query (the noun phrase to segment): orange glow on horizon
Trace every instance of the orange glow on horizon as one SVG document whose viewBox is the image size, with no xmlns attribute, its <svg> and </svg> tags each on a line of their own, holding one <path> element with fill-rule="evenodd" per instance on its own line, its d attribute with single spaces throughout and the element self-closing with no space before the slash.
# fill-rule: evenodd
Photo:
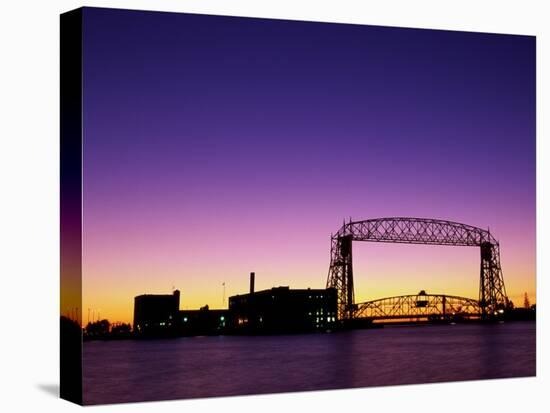
<svg viewBox="0 0 550 413">
<path fill-rule="evenodd" d="M 133 323 L 133 300 L 136 295 L 145 294 L 170 294 L 173 287 L 181 291 L 180 309 L 197 309 L 207 304 L 212 308 L 227 308 L 228 297 L 234 295 L 248 293 L 248 275 L 253 269 L 256 273 L 256 291 L 282 285 L 292 288 L 325 288 L 327 268 L 318 265 L 315 274 L 305 269 L 285 272 L 286 276 L 281 276 L 278 271 L 269 271 L 266 264 L 259 272 L 257 268 L 243 268 L 232 271 L 206 271 L 200 276 L 185 276 L 177 271 L 166 271 L 151 277 L 148 269 L 137 269 L 118 275 L 105 273 L 100 276 L 85 273 L 83 285 L 83 303 L 82 320 L 85 325 L 88 320 L 88 310 L 97 317 L 105 318 L 112 322 L 122 322 Z M 356 254 L 354 265 L 355 299 L 358 303 L 384 297 L 411 294 L 415 294 L 424 288 L 428 293 L 455 295 L 478 299 L 478 264 L 473 253 L 470 260 L 446 272 L 447 276 L 442 278 L 440 265 L 432 265 L 428 262 L 421 263 L 415 268 L 405 266 L 389 261 L 382 263 L 388 268 L 384 269 L 379 260 L 369 262 L 370 254 Z M 532 304 L 536 303 L 535 269 L 533 263 L 532 267 L 522 270 L 514 265 L 503 268 L 508 295 L 517 308 L 523 306 L 523 296 L 526 291 Z M 455 257 L 444 254 L 446 261 L 456 263 Z M 111 280 L 108 289 L 103 280 L 107 278 Z M 223 284 L 225 281 L 225 302 Z M 225 277 L 218 275 L 225 273 Z"/>
</svg>

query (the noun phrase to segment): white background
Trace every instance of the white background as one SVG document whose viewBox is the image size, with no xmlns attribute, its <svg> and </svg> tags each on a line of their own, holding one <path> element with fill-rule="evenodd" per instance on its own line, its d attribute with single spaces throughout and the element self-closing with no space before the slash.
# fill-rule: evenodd
<svg viewBox="0 0 550 413">
<path fill-rule="evenodd" d="M 0 345 L 0 406 L 4 412 L 25 411 L 56 412 L 73 411 L 80 408 L 57 398 L 58 374 L 59 194 L 58 94 L 59 80 L 59 14 L 82 5 L 326 21 L 382 25 L 525 34 L 537 35 L 538 119 L 537 189 L 538 193 L 538 341 L 537 378 L 453 383 L 290 394 L 271 396 L 240 397 L 92 407 L 98 411 L 138 412 L 143 411 L 252 411 L 277 412 L 283 410 L 321 412 L 348 411 L 443 411 L 447 412 L 514 411 L 542 411 L 548 407 L 550 389 L 548 331 L 543 325 L 548 316 L 544 298 L 548 296 L 548 284 L 544 279 L 547 274 L 549 237 L 541 228 L 550 229 L 548 214 L 542 211 L 549 211 L 548 180 L 549 143 L 547 123 L 549 90 L 548 74 L 550 13 L 545 10 L 545 1 L 440 1 L 407 0 L 403 1 L 246 1 L 242 0 L 162 1 L 45 1 L 3 1 L 0 7 Z"/>
</svg>

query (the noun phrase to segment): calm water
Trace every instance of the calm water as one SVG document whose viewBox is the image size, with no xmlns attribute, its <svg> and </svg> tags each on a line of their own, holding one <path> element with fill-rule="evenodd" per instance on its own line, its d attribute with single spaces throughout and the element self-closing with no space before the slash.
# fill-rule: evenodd
<svg viewBox="0 0 550 413">
<path fill-rule="evenodd" d="M 341 333 L 259 337 L 228 336 L 183 338 L 166 340 L 91 342 L 84 343 L 84 400 L 87 404 L 281 392 L 465 380 L 530 376 L 535 375 L 535 322 L 515 322 L 495 325 L 459 325 L 388 327 L 374 330 L 359 330 Z"/>
</svg>

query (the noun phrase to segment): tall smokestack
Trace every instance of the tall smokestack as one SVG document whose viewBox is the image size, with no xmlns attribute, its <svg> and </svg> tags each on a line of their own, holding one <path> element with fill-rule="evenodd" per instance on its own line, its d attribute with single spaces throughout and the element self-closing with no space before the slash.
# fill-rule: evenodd
<svg viewBox="0 0 550 413">
<path fill-rule="evenodd" d="M 179 310 L 180 306 L 180 291 L 176 289 L 176 290 L 173 291 L 174 307 L 176 314 Z"/>
<path fill-rule="evenodd" d="M 254 293 L 255 283 L 255 274 L 256 273 L 252 272 L 250 274 L 250 294 L 252 294 Z"/>
</svg>

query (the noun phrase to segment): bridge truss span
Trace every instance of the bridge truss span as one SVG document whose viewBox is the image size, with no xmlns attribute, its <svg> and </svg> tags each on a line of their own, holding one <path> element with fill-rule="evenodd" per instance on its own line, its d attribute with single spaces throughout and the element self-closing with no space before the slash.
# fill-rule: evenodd
<svg viewBox="0 0 550 413">
<path fill-rule="evenodd" d="M 507 304 L 507 299 L 500 262 L 500 250 L 498 242 L 489 231 L 473 226 L 451 221 L 425 218 L 392 217 L 346 222 L 331 238 L 331 258 L 327 283 L 327 287 L 337 288 L 338 294 L 338 310 L 340 319 L 346 319 L 361 315 L 359 308 L 355 303 L 353 281 L 352 248 L 352 241 L 358 241 L 435 245 L 479 247 L 481 262 L 480 266 L 479 309 L 483 318 L 491 317 Z"/>
<path fill-rule="evenodd" d="M 445 220 L 395 217 L 397 218 L 384 218 L 345 223 L 341 229 L 336 233 L 336 238 L 350 236 L 356 241 L 361 241 L 437 245 L 466 246 L 479 246 L 484 242 L 498 244 L 489 231 L 468 225 Z"/>
<path fill-rule="evenodd" d="M 358 318 L 367 318 L 373 320 L 421 319 L 445 320 L 459 317 L 462 318 L 478 318 L 481 313 L 478 301 L 470 298 L 449 295 L 437 294 L 427 294 L 422 290 L 418 295 L 406 295 L 384 298 L 370 301 L 358 304 L 354 316 Z"/>
</svg>

